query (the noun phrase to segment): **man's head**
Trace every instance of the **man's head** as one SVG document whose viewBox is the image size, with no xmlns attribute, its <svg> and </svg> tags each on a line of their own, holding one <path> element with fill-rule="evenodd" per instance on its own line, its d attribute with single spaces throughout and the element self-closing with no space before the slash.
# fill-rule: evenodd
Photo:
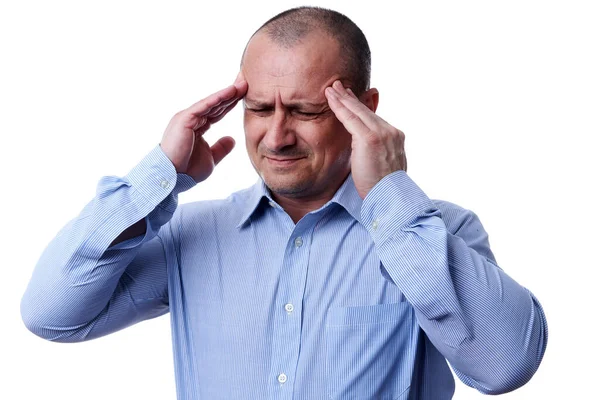
<svg viewBox="0 0 600 400">
<path fill-rule="evenodd" d="M 330 197 L 350 172 L 351 137 L 329 108 L 323 91 L 336 80 L 341 80 L 345 87 L 349 87 L 373 110 L 377 104 L 377 93 L 375 89 L 368 90 L 370 74 L 370 51 L 364 35 L 354 23 L 341 14 L 326 9 L 302 7 L 281 13 L 265 23 L 250 39 L 242 60 L 242 72 L 249 86 L 245 99 L 244 123 L 247 149 L 254 166 L 272 192 L 277 196 L 300 198 Z"/>
<path fill-rule="evenodd" d="M 370 86 L 371 63 L 371 53 L 366 37 L 357 25 L 347 17 L 339 12 L 318 7 L 298 7 L 280 13 L 266 22 L 256 31 L 252 37 L 259 33 L 266 33 L 275 44 L 288 49 L 298 44 L 311 33 L 316 33 L 329 36 L 336 40 L 341 49 L 339 62 L 341 67 L 352 82 L 352 86 L 356 92 L 366 91 Z"/>
</svg>

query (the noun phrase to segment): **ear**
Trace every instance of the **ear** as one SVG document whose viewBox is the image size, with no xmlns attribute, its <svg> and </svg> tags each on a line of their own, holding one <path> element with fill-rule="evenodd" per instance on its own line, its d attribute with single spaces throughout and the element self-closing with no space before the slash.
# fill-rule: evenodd
<svg viewBox="0 0 600 400">
<path fill-rule="evenodd" d="M 362 97 L 361 95 L 361 100 L 371 111 L 376 112 L 379 100 L 379 93 L 377 89 L 375 88 L 370 88 L 370 89 L 363 93 Z"/>
</svg>

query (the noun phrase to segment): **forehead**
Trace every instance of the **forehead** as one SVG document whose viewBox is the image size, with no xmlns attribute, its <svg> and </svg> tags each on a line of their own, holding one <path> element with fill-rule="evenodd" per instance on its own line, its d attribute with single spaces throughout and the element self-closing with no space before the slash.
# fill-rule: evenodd
<svg viewBox="0 0 600 400">
<path fill-rule="evenodd" d="M 342 78 L 342 65 L 338 43 L 331 37 L 324 35 L 310 34 L 300 40 L 291 47 L 287 48 L 276 43 L 263 33 L 259 33 L 249 42 L 242 64 L 242 69 L 244 76 L 248 83 L 248 91 L 246 97 L 247 101 L 256 101 L 267 102 L 279 97 L 284 101 L 304 100 L 316 103 L 325 101 L 324 90 L 337 79 Z"/>
</svg>

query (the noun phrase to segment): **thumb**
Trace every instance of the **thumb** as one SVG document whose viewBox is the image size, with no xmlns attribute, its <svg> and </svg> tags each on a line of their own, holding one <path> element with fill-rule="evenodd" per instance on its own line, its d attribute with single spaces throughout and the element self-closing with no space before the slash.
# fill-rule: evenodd
<svg viewBox="0 0 600 400">
<path fill-rule="evenodd" d="M 213 156 L 214 164 L 216 165 L 226 156 L 231 152 L 235 145 L 235 140 L 231 137 L 227 136 L 219 139 L 215 144 L 211 146 L 211 151 Z"/>
</svg>

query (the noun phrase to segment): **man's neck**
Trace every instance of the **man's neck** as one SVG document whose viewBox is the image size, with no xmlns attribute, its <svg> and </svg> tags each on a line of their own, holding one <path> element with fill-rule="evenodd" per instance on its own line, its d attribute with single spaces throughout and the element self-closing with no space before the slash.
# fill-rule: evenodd
<svg viewBox="0 0 600 400">
<path fill-rule="evenodd" d="M 274 199 L 286 212 L 291 218 L 295 224 L 307 214 L 312 211 L 319 209 L 331 199 L 333 195 L 325 196 L 321 198 L 308 199 L 302 198 L 287 198 L 273 194 Z"/>
<path fill-rule="evenodd" d="M 347 177 L 346 177 L 336 184 L 330 186 L 334 189 L 327 190 L 315 195 L 310 195 L 299 197 L 288 197 L 271 192 L 273 198 L 286 212 L 291 218 L 295 224 L 307 214 L 322 207 L 326 203 L 331 200 L 342 185 Z"/>
</svg>

